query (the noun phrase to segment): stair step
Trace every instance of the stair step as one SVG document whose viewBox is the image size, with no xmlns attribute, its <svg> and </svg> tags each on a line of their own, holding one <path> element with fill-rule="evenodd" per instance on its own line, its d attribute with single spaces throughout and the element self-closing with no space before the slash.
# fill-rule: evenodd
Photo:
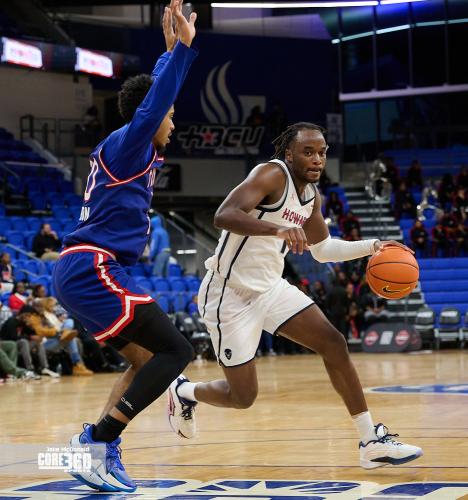
<svg viewBox="0 0 468 500">
<path fill-rule="evenodd" d="M 348 204 L 351 206 L 361 206 L 359 205 L 373 206 L 377 207 L 379 206 L 386 207 L 390 207 L 390 203 L 388 201 L 383 203 L 363 198 L 364 199 L 348 199 Z"/>
<path fill-rule="evenodd" d="M 396 221 L 395 218 L 391 216 L 384 216 L 379 218 L 375 217 L 359 217 L 359 220 L 361 224 L 362 225 L 366 223 L 371 223 L 375 224 L 376 222 L 387 223 L 394 223 L 395 225 Z"/>
</svg>

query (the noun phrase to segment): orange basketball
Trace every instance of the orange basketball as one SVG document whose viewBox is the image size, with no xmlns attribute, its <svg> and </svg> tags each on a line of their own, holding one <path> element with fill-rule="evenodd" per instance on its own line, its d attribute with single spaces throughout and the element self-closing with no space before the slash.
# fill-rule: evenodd
<svg viewBox="0 0 468 500">
<path fill-rule="evenodd" d="M 378 251 L 369 259 L 366 272 L 367 281 L 372 291 L 377 295 L 387 299 L 399 299 L 408 295 L 416 287 L 419 276 L 419 266 L 413 254 L 409 251 L 397 246 L 387 246 Z"/>
</svg>

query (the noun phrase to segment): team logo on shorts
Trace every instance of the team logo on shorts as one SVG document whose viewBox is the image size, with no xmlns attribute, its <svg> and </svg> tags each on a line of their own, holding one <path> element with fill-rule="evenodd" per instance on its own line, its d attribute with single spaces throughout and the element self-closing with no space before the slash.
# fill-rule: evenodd
<svg viewBox="0 0 468 500">
<path fill-rule="evenodd" d="M 224 352 L 225 355 L 228 360 L 230 360 L 232 356 L 232 352 L 231 349 L 225 349 Z"/>
</svg>

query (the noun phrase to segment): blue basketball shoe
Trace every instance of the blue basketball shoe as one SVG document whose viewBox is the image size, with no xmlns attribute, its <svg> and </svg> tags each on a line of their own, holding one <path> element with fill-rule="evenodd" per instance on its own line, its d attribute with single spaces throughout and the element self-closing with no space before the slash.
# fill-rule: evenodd
<svg viewBox="0 0 468 500">
<path fill-rule="evenodd" d="M 94 441 L 92 434 L 94 425 L 88 424 L 83 424 L 83 433 L 74 435 L 71 440 L 70 445 L 75 448 L 81 448 L 89 446 L 91 451 L 92 459 L 91 467 L 90 471 L 80 472 L 70 472 L 71 475 L 83 483 L 94 489 L 105 492 L 131 492 L 135 491 L 137 487 L 136 483 L 129 478 L 120 460 L 121 452 L 119 446 L 121 442 L 121 437 L 110 443 Z"/>
</svg>

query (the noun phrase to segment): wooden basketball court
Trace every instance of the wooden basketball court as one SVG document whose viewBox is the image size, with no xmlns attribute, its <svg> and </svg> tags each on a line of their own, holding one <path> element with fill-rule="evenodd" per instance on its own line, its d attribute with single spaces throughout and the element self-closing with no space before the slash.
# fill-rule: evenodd
<svg viewBox="0 0 468 500">
<path fill-rule="evenodd" d="M 319 356 L 305 355 L 262 358 L 258 360 L 260 392 L 256 405 L 247 410 L 229 410 L 201 405 L 197 408 L 198 436 L 192 440 L 182 440 L 170 431 L 166 417 L 166 401 L 163 397 L 138 417 L 123 434 L 123 460 L 131 477 L 147 481 L 132 495 L 110 495 L 98 494 L 100 498 L 160 498 L 298 498 L 372 499 L 404 498 L 457 499 L 468 495 L 468 357 L 464 351 L 444 351 L 430 354 L 352 354 L 365 387 L 404 385 L 467 384 L 443 393 L 368 393 L 368 402 L 375 422 L 383 422 L 404 441 L 421 446 L 426 454 L 420 459 L 400 467 L 385 467 L 368 472 L 358 466 L 358 439 L 344 406 L 333 390 Z M 64 473 L 21 472 L 7 465 L 16 461 L 13 444 L 40 443 L 67 443 L 71 435 L 79 431 L 83 422 L 94 422 L 100 412 L 115 375 L 96 375 L 88 378 L 64 377 L 58 381 L 19 382 L 0 386 L 0 421 L 1 443 L 4 450 L 0 470 L 0 498 L 68 498 L 90 498 L 88 488 L 80 486 Z M 214 361 L 192 366 L 186 372 L 192 380 L 208 380 L 221 377 L 221 371 Z M 19 493 L 18 488 L 32 484 L 43 485 L 30 488 Z M 402 483 L 412 483 L 408 486 L 391 487 Z M 181 480 L 176 482 L 158 481 L 165 479 Z"/>
</svg>

